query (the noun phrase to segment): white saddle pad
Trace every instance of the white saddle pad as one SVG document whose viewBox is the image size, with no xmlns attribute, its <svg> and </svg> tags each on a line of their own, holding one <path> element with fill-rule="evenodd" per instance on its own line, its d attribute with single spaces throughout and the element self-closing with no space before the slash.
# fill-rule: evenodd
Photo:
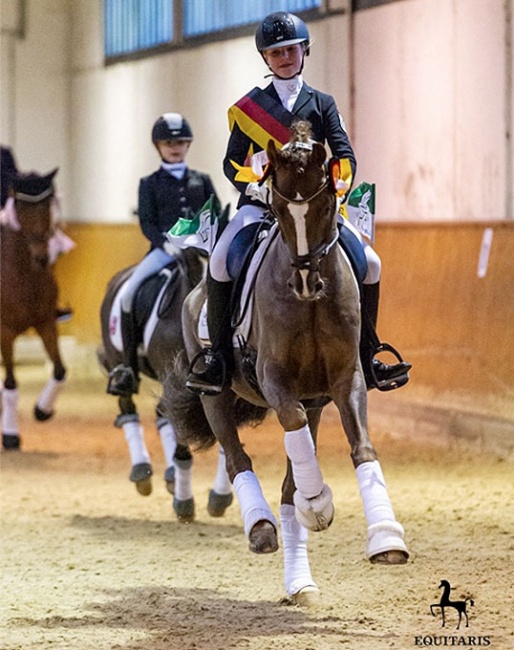
<svg viewBox="0 0 514 650">
<path fill-rule="evenodd" d="M 236 328 L 233 337 L 233 347 L 238 348 L 245 344 L 249 337 L 251 326 L 253 309 L 254 293 L 253 289 L 255 276 L 274 236 L 278 227 L 275 223 L 269 230 L 263 232 L 263 238 L 258 248 L 251 261 L 247 271 L 241 295 L 239 308 L 242 315 L 240 322 Z M 198 336 L 203 347 L 207 347 L 211 344 L 209 336 L 207 321 L 207 299 L 202 306 L 198 323 Z"/>
</svg>

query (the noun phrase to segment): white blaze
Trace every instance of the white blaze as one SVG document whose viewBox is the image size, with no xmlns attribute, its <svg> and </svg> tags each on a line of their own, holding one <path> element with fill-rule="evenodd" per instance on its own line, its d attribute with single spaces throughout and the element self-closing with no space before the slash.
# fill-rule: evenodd
<svg viewBox="0 0 514 650">
<path fill-rule="evenodd" d="M 288 207 L 294 221 L 297 241 L 297 255 L 300 256 L 307 255 L 309 252 L 306 229 L 306 221 L 305 216 L 308 210 L 308 204 L 301 205 L 288 203 Z M 307 282 L 308 271 L 304 269 L 298 271 L 302 279 L 302 294 L 308 295 Z M 301 199 L 301 198 L 298 194 L 298 198 Z"/>
<path fill-rule="evenodd" d="M 306 221 L 305 216 L 308 210 L 308 204 L 301 205 L 293 204 L 289 203 L 288 206 L 290 212 L 293 218 L 295 225 L 297 244 L 297 256 L 307 255 L 309 251 L 308 246 L 306 230 Z"/>
</svg>

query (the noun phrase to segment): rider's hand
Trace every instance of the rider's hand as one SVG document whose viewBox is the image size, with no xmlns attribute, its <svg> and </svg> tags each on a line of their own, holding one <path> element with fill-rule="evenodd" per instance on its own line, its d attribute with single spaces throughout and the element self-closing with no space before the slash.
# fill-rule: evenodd
<svg viewBox="0 0 514 650">
<path fill-rule="evenodd" d="M 266 182 L 261 185 L 257 182 L 249 182 L 244 193 L 253 200 L 262 202 L 268 205 L 270 191 Z"/>
</svg>

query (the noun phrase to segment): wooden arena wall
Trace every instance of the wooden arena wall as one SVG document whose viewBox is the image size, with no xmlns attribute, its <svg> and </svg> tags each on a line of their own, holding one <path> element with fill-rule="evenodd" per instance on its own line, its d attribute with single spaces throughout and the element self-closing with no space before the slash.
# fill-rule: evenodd
<svg viewBox="0 0 514 650">
<path fill-rule="evenodd" d="M 410 384 L 394 395 L 413 396 L 418 391 L 430 391 L 434 395 L 465 394 L 477 403 L 500 404 L 501 415 L 514 418 L 514 222 L 450 222 L 424 223 L 378 223 L 375 246 L 382 259 L 381 299 L 378 330 L 382 339 L 394 345 L 413 365 Z M 62 302 L 71 304 L 75 313 L 73 320 L 60 326 L 63 334 L 74 336 L 78 342 L 100 342 L 99 307 L 109 279 L 120 269 L 138 261 L 147 252 L 147 243 L 136 224 L 118 225 L 68 224 L 66 231 L 77 243 L 77 248 L 59 259 L 56 266 Z M 485 277 L 478 276 L 479 257 L 483 245 L 484 231 L 493 234 Z M 391 400 L 379 393 L 379 400 Z"/>
</svg>

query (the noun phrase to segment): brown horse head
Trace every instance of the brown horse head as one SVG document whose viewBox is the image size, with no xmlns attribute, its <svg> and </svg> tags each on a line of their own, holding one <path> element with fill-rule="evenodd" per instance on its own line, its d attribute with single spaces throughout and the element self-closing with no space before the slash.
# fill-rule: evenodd
<svg viewBox="0 0 514 650">
<path fill-rule="evenodd" d="M 326 151 L 323 145 L 310 140 L 310 126 L 308 122 L 301 121 L 292 126 L 292 139 L 280 151 L 271 140 L 267 149 L 270 168 L 272 195 L 271 205 L 273 213 L 278 221 L 282 236 L 289 249 L 294 269 L 288 283 L 299 299 L 306 300 L 316 300 L 323 296 L 324 282 L 320 272 L 320 262 L 337 239 L 335 212 L 336 198 L 328 179 L 325 167 Z"/>
<path fill-rule="evenodd" d="M 49 264 L 48 242 L 53 233 L 53 229 L 51 205 L 55 190 L 53 180 L 58 170 L 57 168 L 45 175 L 40 175 L 34 172 L 17 174 L 11 181 L 10 192 L 14 199 L 17 220 L 20 226 L 20 232 L 27 245 L 32 263 L 40 267 L 45 267 Z"/>
</svg>

